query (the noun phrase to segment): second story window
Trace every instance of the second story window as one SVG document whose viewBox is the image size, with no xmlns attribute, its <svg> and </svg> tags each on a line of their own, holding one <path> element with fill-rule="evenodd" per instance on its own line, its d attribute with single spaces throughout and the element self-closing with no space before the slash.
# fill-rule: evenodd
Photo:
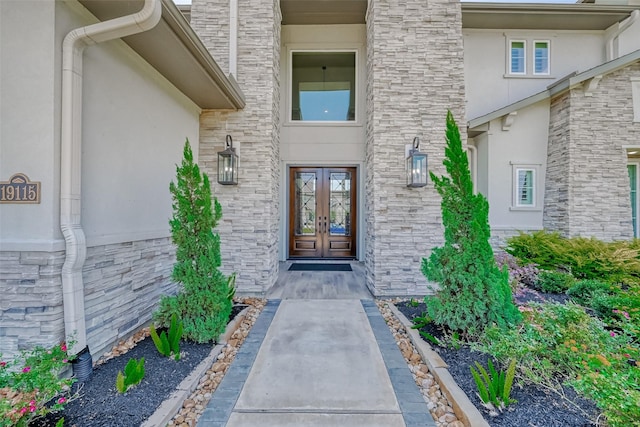
<svg viewBox="0 0 640 427">
<path fill-rule="evenodd" d="M 549 75 L 549 41 L 534 41 L 534 67 L 533 74 L 540 75 Z"/>
<path fill-rule="evenodd" d="M 509 63 L 510 65 L 509 74 L 526 74 L 526 57 L 525 53 L 526 49 L 526 42 L 519 40 L 512 40 L 510 43 L 510 59 Z"/>
<path fill-rule="evenodd" d="M 353 122 L 356 118 L 356 52 L 351 51 L 323 52 L 293 51 L 291 59 L 291 121 L 327 122 Z"/>
</svg>

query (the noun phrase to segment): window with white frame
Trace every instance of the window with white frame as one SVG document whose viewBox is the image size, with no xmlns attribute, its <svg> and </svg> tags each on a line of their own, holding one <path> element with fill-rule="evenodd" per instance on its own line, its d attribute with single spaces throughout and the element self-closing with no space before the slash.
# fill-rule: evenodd
<svg viewBox="0 0 640 427">
<path fill-rule="evenodd" d="M 534 75 L 548 75 L 550 72 L 550 41 L 534 41 L 533 44 L 534 45 L 533 60 L 534 67 L 533 72 Z"/>
<path fill-rule="evenodd" d="M 513 206 L 516 208 L 535 208 L 537 203 L 536 191 L 537 191 L 536 179 L 537 175 L 537 166 L 521 165 L 513 165 Z"/>
<path fill-rule="evenodd" d="M 522 40 L 510 40 L 509 63 L 509 74 L 526 74 L 526 41 Z"/>
</svg>

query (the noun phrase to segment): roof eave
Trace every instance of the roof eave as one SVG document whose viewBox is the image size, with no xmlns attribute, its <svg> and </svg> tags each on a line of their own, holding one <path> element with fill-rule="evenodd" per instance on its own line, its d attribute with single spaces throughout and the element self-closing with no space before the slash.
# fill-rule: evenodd
<svg viewBox="0 0 640 427">
<path fill-rule="evenodd" d="M 157 26 L 146 32 L 121 39 L 180 91 L 195 103 L 200 109 L 224 109 L 237 110 L 245 107 L 245 98 L 235 79 L 225 74 L 203 44 L 172 0 L 162 0 L 162 17 Z M 98 20 L 105 20 L 131 13 L 131 9 L 138 6 L 142 8 L 142 1 L 79 0 Z"/>
</svg>

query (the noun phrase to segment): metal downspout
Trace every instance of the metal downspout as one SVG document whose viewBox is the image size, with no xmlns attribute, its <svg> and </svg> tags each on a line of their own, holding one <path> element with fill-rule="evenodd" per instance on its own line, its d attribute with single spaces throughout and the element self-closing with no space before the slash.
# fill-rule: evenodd
<svg viewBox="0 0 640 427">
<path fill-rule="evenodd" d="M 619 24 L 619 28 L 614 31 L 611 35 L 607 37 L 605 48 L 606 52 L 606 60 L 609 61 L 616 59 L 619 56 L 617 51 L 614 52 L 614 40 L 617 38 L 625 31 L 637 21 L 640 16 L 640 10 L 636 9 L 637 10 L 633 10 L 629 18 Z"/>
<path fill-rule="evenodd" d="M 75 342 L 69 352 L 76 354 L 87 347 L 82 270 L 86 256 L 86 242 L 81 221 L 81 172 L 82 94 L 82 57 L 84 48 L 91 45 L 150 30 L 159 22 L 162 12 L 161 0 L 145 0 L 143 8 L 137 13 L 75 29 L 68 33 L 64 39 L 62 56 L 61 155 L 60 207 L 60 225 L 66 244 L 66 253 L 62 271 L 63 304 L 66 340 Z"/>
</svg>

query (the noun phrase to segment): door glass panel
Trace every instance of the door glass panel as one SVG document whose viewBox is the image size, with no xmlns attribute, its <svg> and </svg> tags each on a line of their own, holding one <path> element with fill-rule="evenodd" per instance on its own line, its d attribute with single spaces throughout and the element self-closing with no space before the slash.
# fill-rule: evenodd
<svg viewBox="0 0 640 427">
<path fill-rule="evenodd" d="M 316 174 L 313 172 L 297 172 L 295 175 L 295 207 L 296 211 L 295 220 L 295 235 L 315 235 L 316 231 Z"/>
<path fill-rule="evenodd" d="M 628 169 L 631 187 L 630 190 L 631 205 L 632 211 L 632 220 L 633 224 L 634 236 L 639 237 L 638 226 L 638 196 L 637 192 L 638 176 L 638 164 L 628 164 Z"/>
<path fill-rule="evenodd" d="M 351 236 L 351 214 L 351 173 L 345 172 L 339 173 L 330 173 L 330 195 L 329 199 L 330 213 L 330 235 Z"/>
</svg>

